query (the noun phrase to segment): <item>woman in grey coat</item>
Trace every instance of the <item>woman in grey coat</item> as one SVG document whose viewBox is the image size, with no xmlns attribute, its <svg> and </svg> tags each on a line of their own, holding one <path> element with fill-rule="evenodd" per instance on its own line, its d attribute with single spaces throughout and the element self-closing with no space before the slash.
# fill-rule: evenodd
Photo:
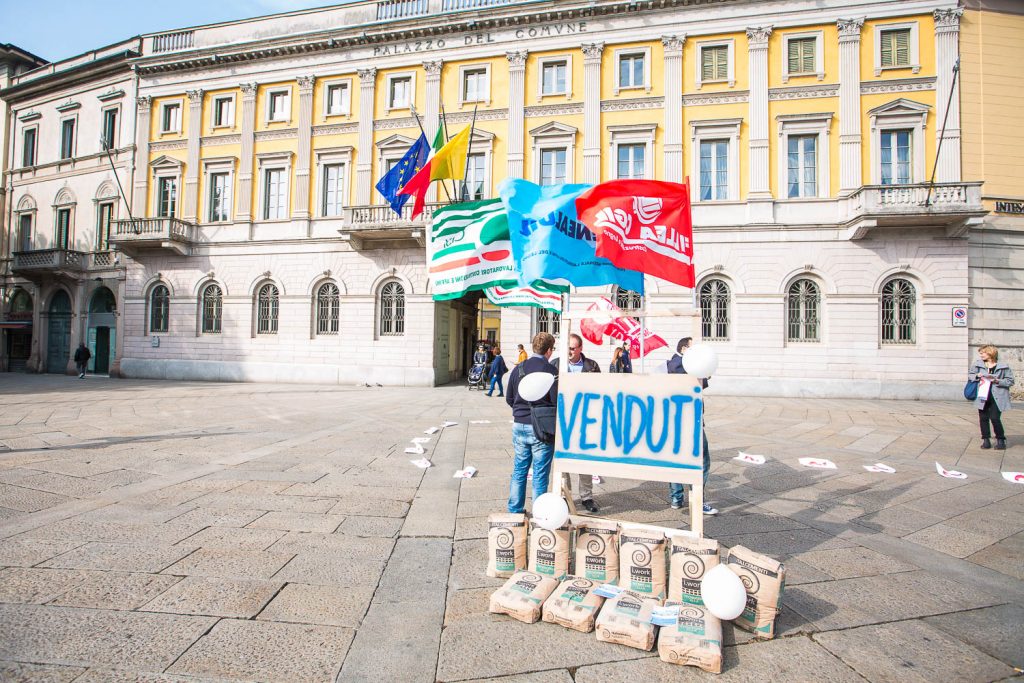
<svg viewBox="0 0 1024 683">
<path fill-rule="evenodd" d="M 969 371 L 969 381 L 980 380 L 978 397 L 973 403 L 978 410 L 982 442 L 981 449 L 992 449 L 990 429 L 990 422 L 995 434 L 997 450 L 1006 450 L 1005 432 L 1001 420 L 1001 413 L 1010 409 L 1010 388 L 1015 382 L 1012 371 L 1007 364 L 998 362 L 998 348 L 991 345 L 986 345 L 979 348 L 979 359 L 975 360 Z M 987 396 L 985 389 L 988 383 Z"/>
</svg>

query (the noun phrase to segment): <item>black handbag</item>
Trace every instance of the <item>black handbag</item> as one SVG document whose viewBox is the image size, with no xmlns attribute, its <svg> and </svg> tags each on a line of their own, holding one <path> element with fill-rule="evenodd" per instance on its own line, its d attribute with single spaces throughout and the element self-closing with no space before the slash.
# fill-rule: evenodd
<svg viewBox="0 0 1024 683">
<path fill-rule="evenodd" d="M 976 380 L 966 382 L 963 391 L 964 398 L 969 401 L 973 401 L 977 399 L 979 387 L 979 381 Z"/>
<path fill-rule="evenodd" d="M 555 443 L 555 436 L 557 409 L 553 406 L 541 405 L 536 405 L 530 401 L 530 410 L 531 424 L 535 437 L 542 442 L 550 445 Z M 526 374 L 522 363 L 517 368 L 518 381 L 521 381 Z"/>
</svg>

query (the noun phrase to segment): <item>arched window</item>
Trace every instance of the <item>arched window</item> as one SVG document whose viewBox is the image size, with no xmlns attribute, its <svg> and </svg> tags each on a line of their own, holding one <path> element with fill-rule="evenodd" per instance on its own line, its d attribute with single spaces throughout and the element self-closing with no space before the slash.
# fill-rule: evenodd
<svg viewBox="0 0 1024 683">
<path fill-rule="evenodd" d="M 536 314 L 536 332 L 546 332 L 558 337 L 560 331 L 560 313 L 543 308 L 538 308 Z"/>
<path fill-rule="evenodd" d="M 272 283 L 266 283 L 259 289 L 257 297 L 257 334 L 277 334 L 278 328 L 279 294 L 278 288 Z"/>
<path fill-rule="evenodd" d="M 221 288 L 215 284 L 210 284 L 203 289 L 202 298 L 202 325 L 201 329 L 202 333 L 217 334 L 221 333 L 222 328 L 222 318 L 223 296 Z"/>
<path fill-rule="evenodd" d="M 620 309 L 624 311 L 634 311 L 643 308 L 643 295 L 631 290 L 616 288 L 615 305 Z"/>
<path fill-rule="evenodd" d="M 820 291 L 816 283 L 808 279 L 799 279 L 791 284 L 788 291 L 787 300 L 787 340 L 792 342 L 815 341 L 820 341 Z"/>
<path fill-rule="evenodd" d="M 729 317 L 730 291 L 728 285 L 723 280 L 712 279 L 705 282 L 700 289 L 700 301 L 703 339 L 721 341 L 729 339 L 729 333 L 730 321 Z"/>
<path fill-rule="evenodd" d="M 914 344 L 916 340 L 916 288 L 906 279 L 894 279 L 887 282 L 882 288 L 881 332 L 882 344 Z"/>
<path fill-rule="evenodd" d="M 384 284 L 380 291 L 380 300 L 379 335 L 384 336 L 397 336 L 404 335 L 405 317 L 405 293 L 404 288 L 399 282 L 391 281 Z"/>
<path fill-rule="evenodd" d="M 340 297 L 339 288 L 334 283 L 328 282 L 320 286 L 317 291 L 316 302 L 316 331 L 318 335 L 336 335 L 339 331 Z"/>
<path fill-rule="evenodd" d="M 150 300 L 150 326 L 149 331 L 152 333 L 164 333 L 168 332 L 169 326 L 169 290 L 165 285 L 159 284 L 151 289 Z"/>
</svg>

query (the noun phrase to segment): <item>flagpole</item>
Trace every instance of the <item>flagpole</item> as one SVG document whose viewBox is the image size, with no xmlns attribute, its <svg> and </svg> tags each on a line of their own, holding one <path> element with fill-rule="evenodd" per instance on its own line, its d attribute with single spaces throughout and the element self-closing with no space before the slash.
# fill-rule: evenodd
<svg viewBox="0 0 1024 683">
<path fill-rule="evenodd" d="M 467 146 L 466 158 L 464 166 L 463 192 L 461 198 L 463 202 L 468 200 L 466 183 L 467 183 L 469 168 L 469 160 L 471 152 L 472 143 L 475 126 L 475 122 L 477 114 L 478 104 L 475 104 L 471 124 L 469 139 Z"/>
<path fill-rule="evenodd" d="M 447 127 L 446 114 L 443 102 L 441 104 L 441 125 L 444 133 L 446 144 L 450 139 L 448 133 Z M 457 202 L 458 194 L 458 189 L 455 183 L 455 179 L 453 179 L 453 189 Z M 451 195 L 449 195 L 449 204 L 454 203 L 451 199 Z"/>
<path fill-rule="evenodd" d="M 413 115 L 424 138 L 428 141 L 428 146 L 430 143 L 430 139 L 426 134 L 414 105 L 410 105 L 410 109 Z M 451 197 L 448 193 L 447 188 L 442 181 L 442 186 L 448 199 L 450 204 L 452 204 Z"/>
</svg>

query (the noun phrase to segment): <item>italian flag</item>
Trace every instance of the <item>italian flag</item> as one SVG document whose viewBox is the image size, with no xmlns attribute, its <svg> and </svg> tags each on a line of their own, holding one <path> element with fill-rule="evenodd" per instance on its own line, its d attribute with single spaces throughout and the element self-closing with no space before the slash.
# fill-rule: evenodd
<svg viewBox="0 0 1024 683">
<path fill-rule="evenodd" d="M 451 179 L 461 180 L 465 177 L 466 162 L 468 154 L 471 128 L 467 127 L 442 146 L 443 136 L 440 126 L 432 147 L 434 151 L 424 166 L 406 184 L 398 194 L 410 195 L 414 196 L 414 208 L 410 218 L 415 219 L 421 214 L 425 205 L 425 197 L 431 182 L 438 180 Z"/>
</svg>

